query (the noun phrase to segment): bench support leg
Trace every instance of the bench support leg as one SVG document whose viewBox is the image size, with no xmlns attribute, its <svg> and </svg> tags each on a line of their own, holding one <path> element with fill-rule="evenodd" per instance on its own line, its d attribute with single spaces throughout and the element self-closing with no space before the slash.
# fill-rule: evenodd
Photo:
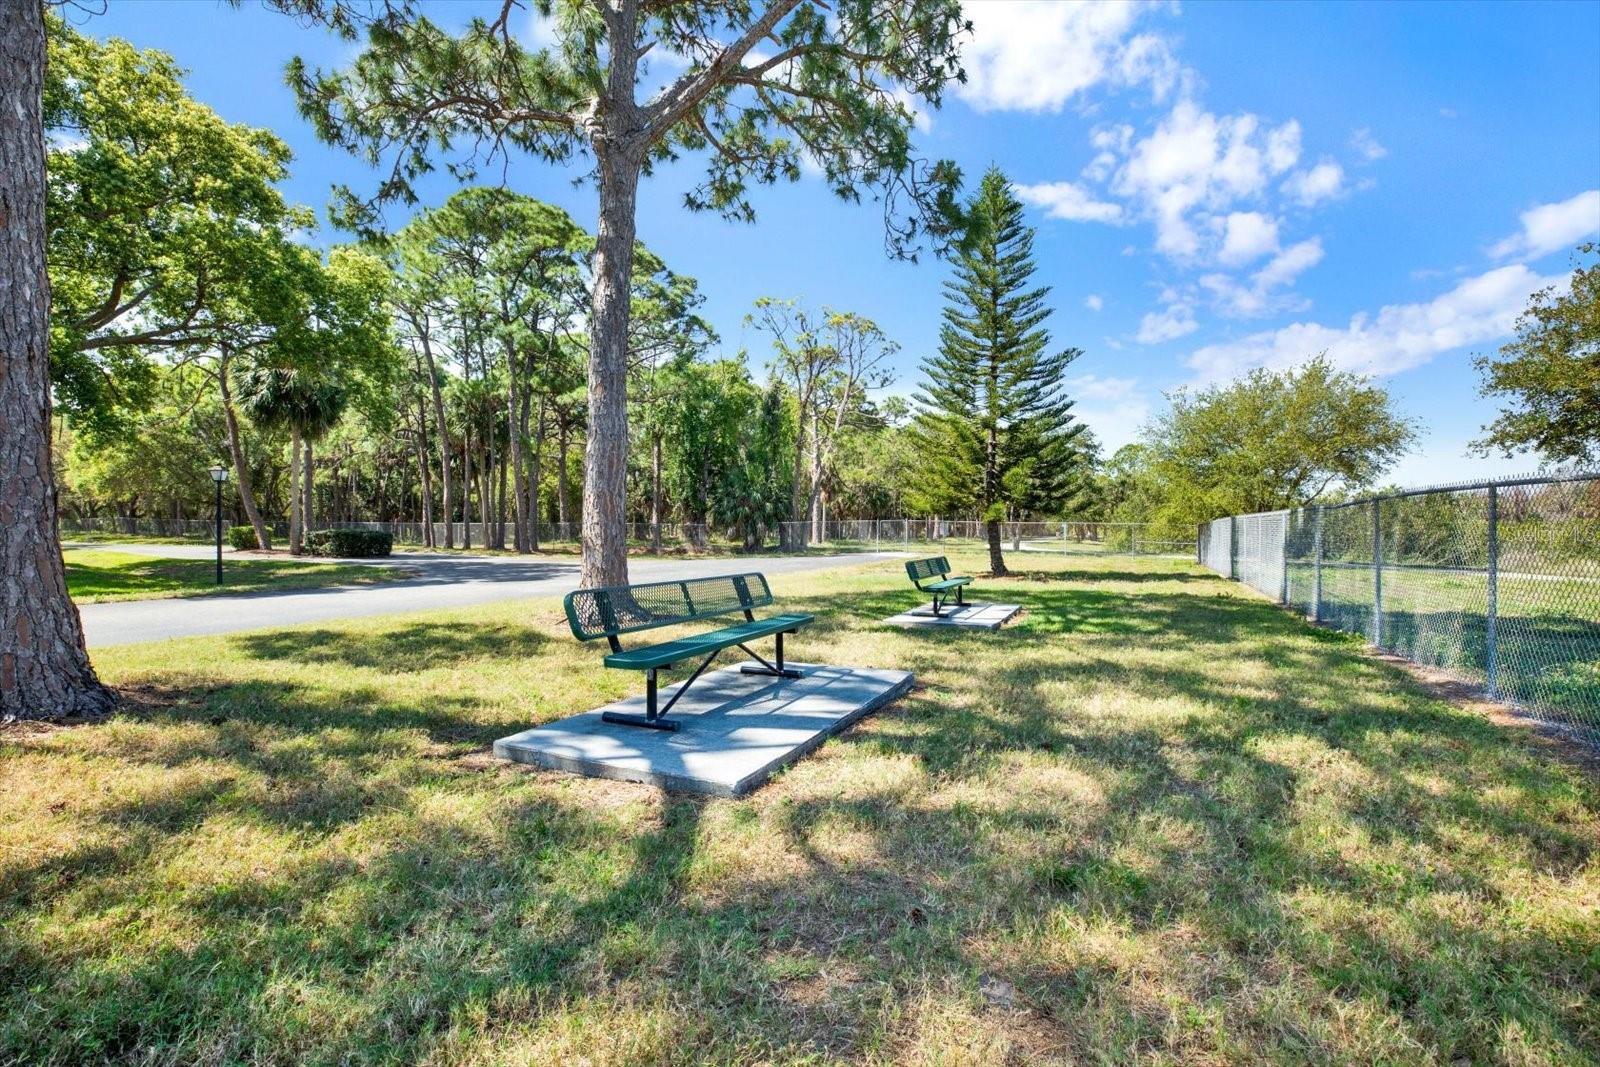
<svg viewBox="0 0 1600 1067">
<path fill-rule="evenodd" d="M 606 712 L 602 714 L 602 721 L 621 725 L 638 726 L 666 731 L 676 731 L 680 725 L 678 721 L 665 719 L 665 715 L 716 656 L 714 652 L 679 688 L 665 707 L 658 710 L 658 671 L 654 668 L 647 670 L 647 712 L 644 716 L 618 712 Z"/>
<path fill-rule="evenodd" d="M 742 673 L 773 676 L 784 678 L 799 678 L 803 675 L 797 670 L 785 668 L 783 645 L 784 632 L 779 632 L 776 636 L 776 664 L 770 663 L 743 644 L 737 646 L 761 666 L 746 664 L 741 667 Z"/>
</svg>

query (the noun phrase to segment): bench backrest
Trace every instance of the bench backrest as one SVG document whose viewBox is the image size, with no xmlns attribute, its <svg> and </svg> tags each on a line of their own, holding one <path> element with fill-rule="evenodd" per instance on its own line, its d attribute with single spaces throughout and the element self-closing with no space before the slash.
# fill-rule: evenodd
<svg viewBox="0 0 1600 1067">
<path fill-rule="evenodd" d="M 684 623 L 770 605 L 774 602 L 764 575 L 753 573 L 580 590 L 567 594 L 563 604 L 573 635 L 581 641 L 610 638 L 629 633 Z"/>
<path fill-rule="evenodd" d="M 907 561 L 905 566 L 909 577 L 915 583 L 937 577 L 942 579 L 951 570 L 946 558 L 941 556 Z"/>
</svg>

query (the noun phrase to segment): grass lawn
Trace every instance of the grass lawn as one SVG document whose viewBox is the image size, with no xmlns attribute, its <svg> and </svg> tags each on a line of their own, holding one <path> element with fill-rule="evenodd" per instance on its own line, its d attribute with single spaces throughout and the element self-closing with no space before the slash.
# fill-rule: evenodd
<svg viewBox="0 0 1600 1067">
<path fill-rule="evenodd" d="M 390 581 L 405 574 L 403 569 L 354 564 L 340 564 L 308 559 L 240 559 L 224 555 L 224 584 L 215 584 L 215 559 L 173 559 L 111 550 L 82 548 L 63 550 L 69 594 L 80 603 L 250 592 Z"/>
<path fill-rule="evenodd" d="M 820 614 L 791 646 L 794 659 L 915 669 L 918 688 L 740 802 L 665 797 L 647 788 L 502 765 L 485 754 L 493 738 L 638 690 L 639 676 L 600 670 L 601 650 L 571 640 L 555 600 L 96 651 L 99 670 L 130 696 L 130 710 L 101 726 L 0 731 L 0 1063 L 572 1063 L 1597 1063 L 1600 1052 L 1600 785 L 1527 735 L 1437 699 L 1347 635 L 1315 630 L 1250 593 L 1179 561 L 1014 554 L 1027 576 L 977 583 L 978 598 L 1021 601 L 1027 614 L 1000 634 L 880 629 L 875 621 L 916 602 L 898 560 L 772 581 L 783 608 Z"/>
</svg>

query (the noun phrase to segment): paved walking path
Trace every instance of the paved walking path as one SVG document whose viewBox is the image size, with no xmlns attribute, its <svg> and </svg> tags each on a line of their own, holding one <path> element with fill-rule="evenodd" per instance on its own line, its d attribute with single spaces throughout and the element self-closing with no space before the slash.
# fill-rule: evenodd
<svg viewBox="0 0 1600 1067">
<path fill-rule="evenodd" d="M 190 636 L 209 635 L 339 619 L 460 607 L 511 599 L 558 596 L 578 586 L 579 560 L 506 556 L 468 556 L 440 553 L 408 553 L 383 561 L 361 561 L 375 566 L 398 565 L 414 572 L 414 576 L 374 586 L 338 586 L 277 592 L 89 604 L 79 607 L 89 647 L 99 647 Z M 632 559 L 629 563 L 630 580 L 640 582 L 758 570 L 770 574 L 804 572 L 898 558 L 896 553 L 856 553 L 830 556 L 734 557 L 676 560 Z M 117 544 L 114 550 L 180 558 L 209 557 L 201 546 Z"/>
</svg>

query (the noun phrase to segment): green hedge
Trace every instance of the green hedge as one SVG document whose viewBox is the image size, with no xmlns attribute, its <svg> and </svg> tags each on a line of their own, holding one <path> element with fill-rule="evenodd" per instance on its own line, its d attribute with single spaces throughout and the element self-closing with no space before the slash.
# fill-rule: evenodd
<svg viewBox="0 0 1600 1067">
<path fill-rule="evenodd" d="M 227 539 L 230 546 L 236 550 L 257 550 L 258 544 L 254 529 L 251 525 L 237 525 L 228 527 Z"/>
<path fill-rule="evenodd" d="M 313 555 L 349 558 L 384 557 L 392 555 L 393 535 L 387 532 L 356 529 L 314 530 L 307 538 L 307 548 Z"/>
</svg>

